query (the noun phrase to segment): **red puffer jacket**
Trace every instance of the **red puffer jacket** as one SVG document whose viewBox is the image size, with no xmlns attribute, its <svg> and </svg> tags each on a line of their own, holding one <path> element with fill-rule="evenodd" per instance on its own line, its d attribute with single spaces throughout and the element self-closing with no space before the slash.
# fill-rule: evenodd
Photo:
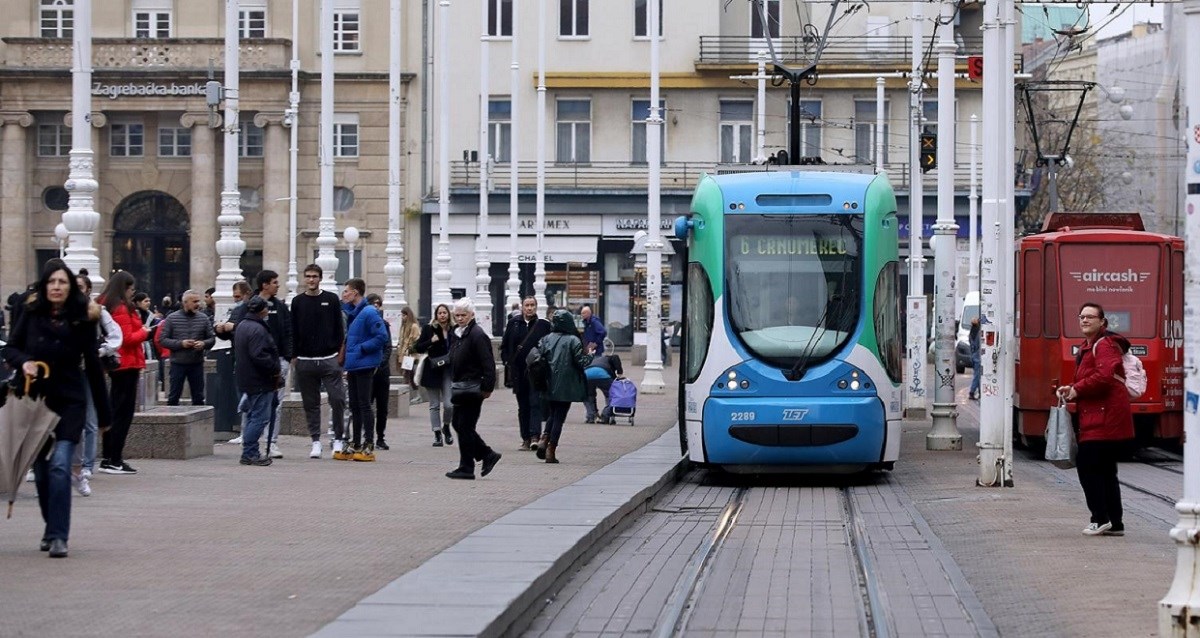
<svg viewBox="0 0 1200 638">
<path fill-rule="evenodd" d="M 1072 386 L 1077 393 L 1076 404 L 1079 426 L 1078 440 L 1082 442 L 1101 440 L 1126 440 L 1134 437 L 1130 399 L 1123 383 L 1113 377 L 1116 373 L 1123 376 L 1122 353 L 1129 343 L 1122 335 L 1106 332 L 1094 343 L 1084 342 L 1080 347 L 1080 357 Z"/>
<path fill-rule="evenodd" d="M 119 305 L 111 313 L 114 320 L 121 328 L 123 340 L 119 351 L 120 359 L 120 365 L 116 371 L 133 370 L 140 370 L 145 368 L 145 353 L 143 345 L 149 335 L 136 311 L 131 311 L 126 305 Z"/>
</svg>

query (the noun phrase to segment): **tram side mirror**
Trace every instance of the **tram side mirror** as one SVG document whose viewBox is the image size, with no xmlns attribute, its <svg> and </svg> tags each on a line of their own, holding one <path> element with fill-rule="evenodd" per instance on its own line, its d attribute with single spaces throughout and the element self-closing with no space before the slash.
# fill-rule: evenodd
<svg viewBox="0 0 1200 638">
<path fill-rule="evenodd" d="M 685 216 L 676 217 L 674 224 L 674 233 L 676 238 L 682 240 L 686 240 L 693 226 L 693 222 Z"/>
</svg>

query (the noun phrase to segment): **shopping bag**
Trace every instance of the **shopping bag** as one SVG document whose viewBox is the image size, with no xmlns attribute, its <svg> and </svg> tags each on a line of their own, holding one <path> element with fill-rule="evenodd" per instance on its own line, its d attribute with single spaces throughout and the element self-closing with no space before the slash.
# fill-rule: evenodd
<svg viewBox="0 0 1200 638">
<path fill-rule="evenodd" d="M 1060 399 L 1059 405 L 1051 408 L 1045 434 L 1046 447 L 1044 458 L 1060 469 L 1069 469 L 1074 467 L 1077 453 L 1077 445 L 1070 414 L 1067 409 L 1065 402 Z"/>
<path fill-rule="evenodd" d="M 415 361 L 414 357 L 410 355 L 402 357 L 401 369 L 410 371 L 413 370 Z"/>
</svg>

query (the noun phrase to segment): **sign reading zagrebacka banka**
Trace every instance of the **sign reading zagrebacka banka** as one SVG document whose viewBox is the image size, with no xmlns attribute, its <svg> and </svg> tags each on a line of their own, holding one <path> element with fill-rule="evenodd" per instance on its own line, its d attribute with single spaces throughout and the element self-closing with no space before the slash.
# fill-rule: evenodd
<svg viewBox="0 0 1200 638">
<path fill-rule="evenodd" d="M 174 97 L 203 96 L 205 92 L 204 84 L 200 83 L 185 84 L 148 82 L 115 84 L 106 84 L 97 82 L 92 85 L 92 96 L 114 99 L 121 97 Z"/>
</svg>

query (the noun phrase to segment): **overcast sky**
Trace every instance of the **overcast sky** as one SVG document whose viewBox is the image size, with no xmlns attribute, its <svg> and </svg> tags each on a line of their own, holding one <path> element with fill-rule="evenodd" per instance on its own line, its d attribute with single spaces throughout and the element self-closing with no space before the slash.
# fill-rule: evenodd
<svg viewBox="0 0 1200 638">
<path fill-rule="evenodd" d="M 1116 5 L 1110 4 L 1090 4 L 1090 19 L 1092 27 L 1098 27 L 1112 19 L 1112 22 L 1099 31 L 1096 37 L 1101 39 L 1115 36 L 1128 31 L 1135 22 L 1153 22 L 1162 23 L 1163 17 L 1163 7 L 1161 3 L 1156 3 L 1153 7 L 1148 4 L 1135 3 L 1131 6 L 1127 4 Z M 1115 5 L 1118 15 L 1113 19 L 1109 14 Z"/>
</svg>

